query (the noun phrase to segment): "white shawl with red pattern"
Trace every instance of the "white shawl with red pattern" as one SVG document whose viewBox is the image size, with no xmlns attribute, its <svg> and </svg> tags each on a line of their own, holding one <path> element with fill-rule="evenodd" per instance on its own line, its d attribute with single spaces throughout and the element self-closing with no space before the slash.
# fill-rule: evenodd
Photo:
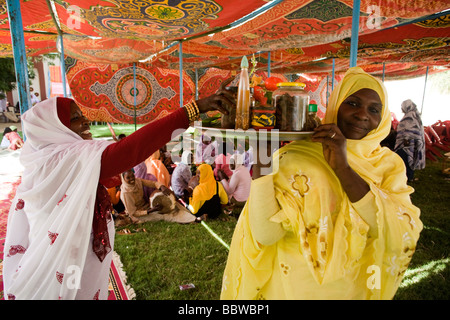
<svg viewBox="0 0 450 320">
<path fill-rule="evenodd" d="M 111 259 L 111 253 L 101 263 L 92 251 L 92 225 L 96 193 L 99 177 L 102 152 L 110 142 L 102 141 L 84 140 L 61 123 L 57 114 L 56 97 L 39 103 L 25 113 L 22 118 L 26 141 L 21 153 L 20 161 L 24 167 L 22 182 L 13 201 L 9 214 L 5 249 L 3 274 L 6 299 L 79 299 L 106 298 L 108 275 Z M 110 238 L 115 234 L 111 231 Z"/>
</svg>

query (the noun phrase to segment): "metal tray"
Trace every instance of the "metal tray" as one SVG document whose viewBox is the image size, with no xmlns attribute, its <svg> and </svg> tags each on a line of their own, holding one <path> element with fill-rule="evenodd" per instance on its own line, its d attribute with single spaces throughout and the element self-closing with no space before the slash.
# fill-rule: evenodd
<svg viewBox="0 0 450 320">
<path fill-rule="evenodd" d="M 280 131 L 277 129 L 267 130 L 263 129 L 257 130 L 251 128 L 250 130 L 217 128 L 198 126 L 193 127 L 198 130 L 211 136 L 221 136 L 223 140 L 223 138 L 228 138 L 230 139 L 239 138 L 243 139 L 248 138 L 252 140 L 268 140 L 278 139 L 280 141 L 284 141 L 305 140 L 310 139 L 314 132 L 315 131 L 304 131 L 300 132 L 292 131 Z"/>
</svg>

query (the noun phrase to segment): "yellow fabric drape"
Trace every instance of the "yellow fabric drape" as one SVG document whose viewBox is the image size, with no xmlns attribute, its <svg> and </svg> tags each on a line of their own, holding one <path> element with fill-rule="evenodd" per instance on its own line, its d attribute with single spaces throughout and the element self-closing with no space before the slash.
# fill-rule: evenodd
<svg viewBox="0 0 450 320">
<path fill-rule="evenodd" d="M 405 168 L 401 159 L 387 148 L 382 148 L 378 145 L 390 131 L 390 113 L 387 106 L 387 98 L 383 84 L 358 68 L 351 68 L 332 93 L 324 122 L 336 124 L 338 108 L 345 98 L 363 88 L 370 88 L 377 92 L 383 104 L 382 118 L 378 127 L 361 140 L 347 140 L 348 163 L 370 185 L 370 192 L 358 202 L 352 204 L 343 190 L 338 179 L 323 157 L 321 144 L 308 141 L 297 141 L 282 148 L 274 154 L 274 170 L 272 174 L 253 181 L 249 199 L 241 214 L 233 236 L 228 259 L 223 278 L 221 299 L 391 299 L 395 293 L 412 256 L 422 227 L 419 217 L 421 211 L 411 203 L 410 195 L 414 190 L 406 184 Z M 270 221 L 281 224 L 285 232 L 284 236 L 273 245 L 263 245 L 254 239 L 258 226 L 250 223 L 249 215 L 270 216 Z M 274 201 L 278 208 L 253 200 L 262 194 L 266 195 L 266 201 Z M 373 211 L 374 222 L 364 221 L 366 211 Z"/>
</svg>

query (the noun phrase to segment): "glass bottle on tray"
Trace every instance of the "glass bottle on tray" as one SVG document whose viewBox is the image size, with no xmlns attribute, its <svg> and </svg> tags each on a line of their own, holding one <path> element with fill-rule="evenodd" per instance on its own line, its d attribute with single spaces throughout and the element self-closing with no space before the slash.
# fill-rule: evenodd
<svg viewBox="0 0 450 320">
<path fill-rule="evenodd" d="M 321 124 L 321 120 L 320 119 L 317 115 L 317 104 L 309 104 L 308 109 L 308 113 L 306 121 L 304 128 L 304 131 L 312 131 L 316 128 Z"/>
<path fill-rule="evenodd" d="M 248 61 L 245 55 L 241 61 L 241 70 L 238 89 L 238 93 L 236 113 L 236 118 L 235 129 L 242 129 L 246 130 L 249 129 L 250 119 L 250 87 L 248 71 Z"/>
<path fill-rule="evenodd" d="M 274 107 L 276 110 L 276 116 L 275 127 L 281 131 L 303 131 L 306 120 L 309 102 L 309 95 L 303 91 L 306 84 L 297 82 L 283 82 L 277 84 L 278 89 L 273 92 L 272 100 Z"/>
</svg>

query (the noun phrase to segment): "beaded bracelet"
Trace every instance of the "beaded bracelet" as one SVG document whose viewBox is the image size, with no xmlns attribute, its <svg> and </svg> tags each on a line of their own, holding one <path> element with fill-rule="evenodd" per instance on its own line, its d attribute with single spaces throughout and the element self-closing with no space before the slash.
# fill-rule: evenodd
<svg viewBox="0 0 450 320">
<path fill-rule="evenodd" d="M 195 108 L 196 111 L 199 116 L 200 112 L 198 106 L 195 101 L 194 99 L 192 102 L 192 103 Z"/>
<path fill-rule="evenodd" d="M 198 119 L 200 114 L 199 111 L 198 107 L 195 103 L 189 103 L 185 105 L 184 106 L 187 112 L 189 121 L 190 122 L 194 121 Z"/>
</svg>

